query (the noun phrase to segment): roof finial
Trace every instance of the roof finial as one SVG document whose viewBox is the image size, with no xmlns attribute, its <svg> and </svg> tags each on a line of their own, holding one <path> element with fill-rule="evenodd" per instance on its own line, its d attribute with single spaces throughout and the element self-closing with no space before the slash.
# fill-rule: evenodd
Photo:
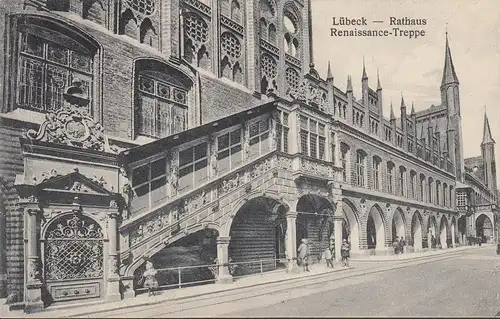
<svg viewBox="0 0 500 319">
<path fill-rule="evenodd" d="M 379 72 L 379 68 L 377 68 L 377 91 L 382 90 L 381 84 L 380 83 Z"/>
<path fill-rule="evenodd" d="M 333 76 L 331 70 L 330 61 L 328 61 L 327 76 L 327 80 L 329 80 L 333 79 Z"/>
<path fill-rule="evenodd" d="M 368 78 L 366 73 L 365 64 L 365 56 L 363 56 L 363 72 L 362 79 L 364 80 Z"/>
</svg>

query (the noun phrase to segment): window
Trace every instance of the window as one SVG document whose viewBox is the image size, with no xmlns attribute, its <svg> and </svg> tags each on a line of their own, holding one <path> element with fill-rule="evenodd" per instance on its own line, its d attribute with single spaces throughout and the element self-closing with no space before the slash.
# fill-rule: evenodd
<svg viewBox="0 0 500 319">
<path fill-rule="evenodd" d="M 217 140 L 218 142 L 218 154 L 217 159 L 218 163 L 217 168 L 218 174 L 222 174 L 227 172 L 241 165 L 242 161 L 241 129 L 219 136 Z"/>
<path fill-rule="evenodd" d="M 258 156 L 262 155 L 267 151 L 269 151 L 269 139 L 268 141 L 269 133 L 269 119 L 263 119 L 265 120 L 251 122 L 249 126 L 250 135 L 250 139 L 249 143 L 250 145 L 249 158 L 254 158 Z"/>
<path fill-rule="evenodd" d="M 446 183 L 444 183 L 443 186 L 442 203 L 443 206 L 447 207 L 448 205 L 448 197 L 447 195 L 448 191 L 448 187 Z"/>
<path fill-rule="evenodd" d="M 366 157 L 364 153 L 358 150 L 356 153 L 357 157 L 356 162 L 356 174 L 357 186 L 362 187 L 366 186 L 365 185 L 365 176 L 364 169 L 365 171 L 365 166 L 364 161 L 365 163 L 365 157 Z"/>
<path fill-rule="evenodd" d="M 388 162 L 387 165 L 387 189 L 388 193 L 393 193 L 394 173 L 394 166 L 395 166 L 392 162 Z"/>
<path fill-rule="evenodd" d="M 347 163 L 349 148 L 346 144 L 342 143 L 341 146 L 341 163 L 343 170 L 342 174 L 342 178 L 343 182 L 348 182 L 348 177 L 347 179 L 348 174 L 348 170 Z"/>
<path fill-rule="evenodd" d="M 19 107 L 45 112 L 57 110 L 63 106 L 64 102 L 63 94 L 70 85 L 74 79 L 80 79 L 86 94 L 92 101 L 93 71 L 93 53 L 74 40 L 64 35 L 53 32 L 45 27 L 31 27 L 21 26 L 19 36 L 19 63 L 17 101 Z"/>
<path fill-rule="evenodd" d="M 411 198 L 415 199 L 416 197 L 416 177 L 417 179 L 416 173 L 415 171 L 411 171 L 410 174 L 410 194 Z"/>
<path fill-rule="evenodd" d="M 300 123 L 301 153 L 305 155 L 320 159 L 325 161 L 325 151 L 326 133 L 326 129 L 325 125 L 314 120 L 301 116 L 300 119 Z"/>
<path fill-rule="evenodd" d="M 405 196 L 406 194 L 406 183 L 407 185 L 406 176 L 406 170 L 402 165 L 399 169 L 399 192 L 401 196 Z"/>
<path fill-rule="evenodd" d="M 178 189 L 180 193 L 193 189 L 199 186 L 208 180 L 208 168 L 207 147 L 207 143 L 205 142 L 192 147 L 188 148 L 179 152 L 179 176 Z"/>
<path fill-rule="evenodd" d="M 466 206 L 467 204 L 467 200 L 466 193 L 460 192 L 461 193 L 457 193 L 457 206 Z"/>
<path fill-rule="evenodd" d="M 294 57 L 298 57 L 299 51 L 299 43 L 298 39 L 300 35 L 298 28 L 298 19 L 289 11 L 285 11 L 283 19 L 284 31 L 285 31 L 284 36 L 284 48 L 286 53 Z"/>
<path fill-rule="evenodd" d="M 441 185 L 440 181 L 436 181 L 435 190 L 436 188 L 435 203 L 437 205 L 441 205 L 441 196 L 440 191 Z"/>
<path fill-rule="evenodd" d="M 425 201 L 426 200 L 425 191 L 425 181 L 426 179 L 424 175 L 420 175 L 420 199 L 421 201 Z"/>
<path fill-rule="evenodd" d="M 433 180 L 434 179 L 430 178 L 428 180 L 428 202 L 430 203 L 434 203 L 433 184 Z"/>
<path fill-rule="evenodd" d="M 415 152 L 414 151 L 413 141 L 410 139 L 408 139 L 408 151 L 411 153 Z"/>
<path fill-rule="evenodd" d="M 450 207 L 453 207 L 453 186 L 449 186 L 449 193 L 448 191 L 449 199 Z"/>
<path fill-rule="evenodd" d="M 144 135 L 160 138 L 180 132 L 187 128 L 187 91 L 165 82 L 154 79 L 150 77 L 140 75 L 138 81 L 138 107 L 139 111 L 138 116 L 138 133 Z"/>
<path fill-rule="evenodd" d="M 288 146 L 289 124 L 289 114 L 285 112 L 282 111 L 280 115 L 280 121 L 281 122 L 277 123 L 276 129 L 277 127 L 277 133 L 279 137 L 279 141 L 278 150 L 282 151 L 283 152 L 288 153 Z"/>
<path fill-rule="evenodd" d="M 135 195 L 134 199 L 132 203 L 133 211 L 137 212 L 142 209 L 148 208 L 152 208 L 154 205 L 167 196 L 166 186 L 167 176 L 166 158 L 161 158 L 145 165 L 133 169 L 132 178 L 132 185 Z"/>
<path fill-rule="evenodd" d="M 380 169 L 381 159 L 375 156 L 374 155 L 372 164 L 373 166 L 373 187 L 375 190 L 379 190 L 381 189 L 380 184 Z"/>
</svg>

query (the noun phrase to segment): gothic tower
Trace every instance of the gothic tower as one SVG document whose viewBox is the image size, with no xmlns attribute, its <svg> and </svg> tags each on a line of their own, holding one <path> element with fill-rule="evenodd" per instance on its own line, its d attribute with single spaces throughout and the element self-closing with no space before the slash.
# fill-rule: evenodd
<svg viewBox="0 0 500 319">
<path fill-rule="evenodd" d="M 463 148 L 463 142 L 461 124 L 460 104 L 459 95 L 459 83 L 452 60 L 451 52 L 448 41 L 448 37 L 446 33 L 445 54 L 445 59 L 441 87 L 441 104 L 447 107 L 449 124 L 455 133 L 452 139 L 448 138 L 448 153 L 455 168 L 456 179 L 463 182 L 464 165 Z M 452 158 L 451 154 L 456 154 Z"/>
<path fill-rule="evenodd" d="M 483 139 L 481 145 L 481 151 L 483 160 L 484 176 L 484 180 L 489 189 L 494 191 L 497 189 L 496 168 L 495 157 L 494 150 L 495 142 L 492 137 L 488 119 L 485 111 L 484 120 L 483 135 Z"/>
</svg>

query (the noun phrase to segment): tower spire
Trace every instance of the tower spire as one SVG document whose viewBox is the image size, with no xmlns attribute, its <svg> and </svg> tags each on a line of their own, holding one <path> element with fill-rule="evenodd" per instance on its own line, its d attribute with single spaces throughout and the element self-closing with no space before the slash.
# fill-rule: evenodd
<svg viewBox="0 0 500 319">
<path fill-rule="evenodd" d="M 483 133 L 483 137 L 482 144 L 495 143 L 495 142 L 492 137 L 492 136 L 488 119 L 486 112 L 486 107 L 485 105 L 484 118 Z"/>
<path fill-rule="evenodd" d="M 363 55 L 363 73 L 362 78 L 363 80 L 368 79 L 366 72 L 365 63 L 365 58 Z"/>
<path fill-rule="evenodd" d="M 382 88 L 380 82 L 379 74 L 379 70 L 377 67 L 377 91 L 382 90 Z"/>
<path fill-rule="evenodd" d="M 352 76 L 348 75 L 347 86 L 346 92 L 352 92 L 353 90 L 352 84 L 351 77 Z"/>
<path fill-rule="evenodd" d="M 411 115 L 416 115 L 416 113 L 414 108 L 414 104 L 412 101 Z"/>
<path fill-rule="evenodd" d="M 401 92 L 401 108 L 406 108 L 406 106 L 404 100 L 403 94 Z"/>
<path fill-rule="evenodd" d="M 391 99 L 390 108 L 391 108 L 390 115 L 390 120 L 395 120 L 395 117 L 393 107 L 392 101 Z"/>
<path fill-rule="evenodd" d="M 328 61 L 327 76 L 327 78 L 325 79 L 329 80 L 333 79 L 332 71 L 331 70 L 330 61 Z"/>
<path fill-rule="evenodd" d="M 452 59 L 451 52 L 449 45 L 448 38 L 448 32 L 446 31 L 445 53 L 445 60 L 441 86 L 452 83 L 459 83 L 455 70 Z"/>
</svg>

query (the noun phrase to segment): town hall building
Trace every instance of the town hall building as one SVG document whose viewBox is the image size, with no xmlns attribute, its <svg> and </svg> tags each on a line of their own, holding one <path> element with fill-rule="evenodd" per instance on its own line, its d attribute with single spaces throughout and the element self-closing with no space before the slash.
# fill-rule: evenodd
<svg viewBox="0 0 500 319">
<path fill-rule="evenodd" d="M 157 276 L 160 286 L 182 286 L 182 282 L 197 281 L 231 283 L 235 277 L 282 268 L 289 272 L 297 272 L 297 248 L 302 239 L 308 239 L 313 262 L 318 262 L 324 250 L 334 244 L 338 258 L 343 238 L 351 243 L 352 256 L 392 254 L 391 243 L 396 237 L 405 238 L 410 251 L 441 249 L 467 244 L 473 236 L 489 242 L 497 241 L 497 199 L 494 142 L 486 115 L 480 156 L 464 160 L 459 83 L 447 37 L 443 39 L 444 61 L 442 82 L 435 85 L 442 99 L 419 112 L 402 97 L 399 105 L 392 105 L 389 117 L 383 115 L 383 88 L 381 78 L 370 81 L 364 66 L 345 79 L 335 78 L 330 64 L 325 79 L 316 71 L 312 53 L 311 0 L 17 0 L 6 2 L 0 9 L 0 95 L 0 251 L 0 296 L 22 304 L 27 313 L 55 304 L 130 298 L 143 291 L 146 262 L 161 270 Z M 362 97 L 353 96 L 353 85 L 361 85 Z M 347 83 L 345 91 L 338 88 L 337 83 Z"/>
</svg>

